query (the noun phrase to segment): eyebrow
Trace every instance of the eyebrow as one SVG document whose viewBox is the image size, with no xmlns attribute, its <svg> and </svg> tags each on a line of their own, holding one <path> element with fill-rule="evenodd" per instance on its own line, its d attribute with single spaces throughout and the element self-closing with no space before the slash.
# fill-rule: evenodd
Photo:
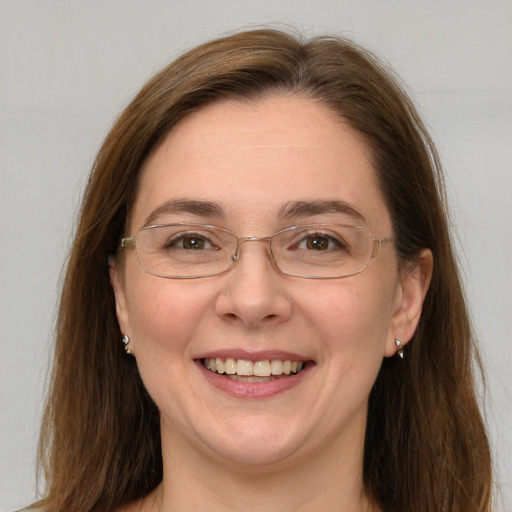
<svg viewBox="0 0 512 512">
<path fill-rule="evenodd" d="M 154 224 L 160 216 L 171 213 L 187 213 L 199 216 L 218 217 L 224 217 L 223 207 L 218 203 L 210 201 L 204 201 L 184 199 L 172 199 L 155 208 L 146 218 L 144 224 L 146 226 Z"/>
<path fill-rule="evenodd" d="M 285 204 L 281 209 L 279 213 L 279 218 L 287 220 L 298 217 L 310 217 L 316 215 L 331 213 L 343 214 L 354 218 L 362 222 L 366 222 L 365 218 L 359 211 L 349 204 L 340 200 L 316 200 L 314 201 L 295 201 Z"/>
<path fill-rule="evenodd" d="M 332 213 L 343 214 L 366 223 L 365 217 L 351 205 L 341 200 L 314 200 L 312 201 L 297 201 L 289 202 L 282 206 L 278 214 L 279 220 L 289 220 L 302 217 L 310 217 L 323 214 Z M 199 216 L 216 217 L 221 218 L 225 217 L 224 210 L 221 204 L 217 202 L 209 201 L 185 199 L 171 199 L 156 208 L 146 217 L 144 225 L 148 226 L 157 222 L 159 217 L 166 214 L 179 213 L 187 213 Z"/>
</svg>

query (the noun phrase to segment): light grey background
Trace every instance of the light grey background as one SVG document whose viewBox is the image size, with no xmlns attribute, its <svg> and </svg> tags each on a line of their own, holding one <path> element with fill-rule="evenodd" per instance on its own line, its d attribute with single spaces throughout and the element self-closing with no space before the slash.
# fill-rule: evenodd
<svg viewBox="0 0 512 512">
<path fill-rule="evenodd" d="M 437 142 L 445 166 L 454 226 L 459 238 L 460 258 L 466 277 L 468 294 L 488 373 L 489 395 L 486 404 L 497 468 L 496 479 L 504 494 L 498 511 L 512 511 L 512 349 L 511 334 L 512 244 L 511 214 L 512 179 L 512 2 L 508 0 L 389 0 L 189 0 L 185 1 L 145 0 L 0 0 L 0 443 L 0 510 L 5 512 L 29 503 L 34 497 L 34 460 L 59 279 L 82 187 L 93 157 L 114 117 L 149 76 L 170 59 L 191 46 L 231 30 L 262 24 L 290 24 L 307 33 L 344 33 L 384 56 L 408 85 Z"/>
</svg>

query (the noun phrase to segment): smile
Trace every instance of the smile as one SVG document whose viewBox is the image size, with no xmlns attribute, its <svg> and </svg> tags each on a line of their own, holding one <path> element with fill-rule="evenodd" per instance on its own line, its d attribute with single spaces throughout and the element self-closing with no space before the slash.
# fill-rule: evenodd
<svg viewBox="0 0 512 512">
<path fill-rule="evenodd" d="M 223 358 L 204 358 L 201 363 L 206 369 L 213 373 L 226 376 L 231 379 L 250 383 L 253 382 L 266 382 L 299 373 L 304 367 L 304 361 L 281 360 L 277 359 L 273 360 L 262 360 L 253 362 L 245 359 Z"/>
</svg>

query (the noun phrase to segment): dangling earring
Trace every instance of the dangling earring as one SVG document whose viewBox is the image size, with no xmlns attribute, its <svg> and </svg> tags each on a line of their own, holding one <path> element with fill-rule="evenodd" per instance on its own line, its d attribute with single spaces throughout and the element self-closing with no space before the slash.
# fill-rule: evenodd
<svg viewBox="0 0 512 512">
<path fill-rule="evenodd" d="M 402 344 L 399 339 L 395 339 L 395 343 L 397 347 L 397 352 L 398 356 L 402 359 L 404 358 L 404 347 L 403 349 Z"/>
<path fill-rule="evenodd" d="M 127 335 L 123 335 L 121 340 L 124 346 L 124 349 L 127 354 L 131 354 L 130 347 L 129 348 L 130 339 Z"/>
</svg>

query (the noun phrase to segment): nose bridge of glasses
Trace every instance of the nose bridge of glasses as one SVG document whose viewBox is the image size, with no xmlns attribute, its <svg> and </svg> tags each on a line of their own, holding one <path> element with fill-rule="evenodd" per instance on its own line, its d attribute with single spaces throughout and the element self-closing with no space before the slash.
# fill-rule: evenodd
<svg viewBox="0 0 512 512">
<path fill-rule="evenodd" d="M 270 243 L 273 237 L 269 236 L 263 237 L 247 236 L 249 237 L 238 237 L 238 245 L 240 245 L 243 243 L 250 241 L 261 241 Z"/>
<path fill-rule="evenodd" d="M 248 236 L 246 237 L 237 237 L 237 246 L 235 254 L 232 257 L 233 262 L 237 262 L 240 256 L 240 251 L 241 245 L 247 242 L 266 242 L 268 245 L 268 250 L 273 260 L 274 258 L 271 249 L 272 236 L 261 237 Z"/>
</svg>

